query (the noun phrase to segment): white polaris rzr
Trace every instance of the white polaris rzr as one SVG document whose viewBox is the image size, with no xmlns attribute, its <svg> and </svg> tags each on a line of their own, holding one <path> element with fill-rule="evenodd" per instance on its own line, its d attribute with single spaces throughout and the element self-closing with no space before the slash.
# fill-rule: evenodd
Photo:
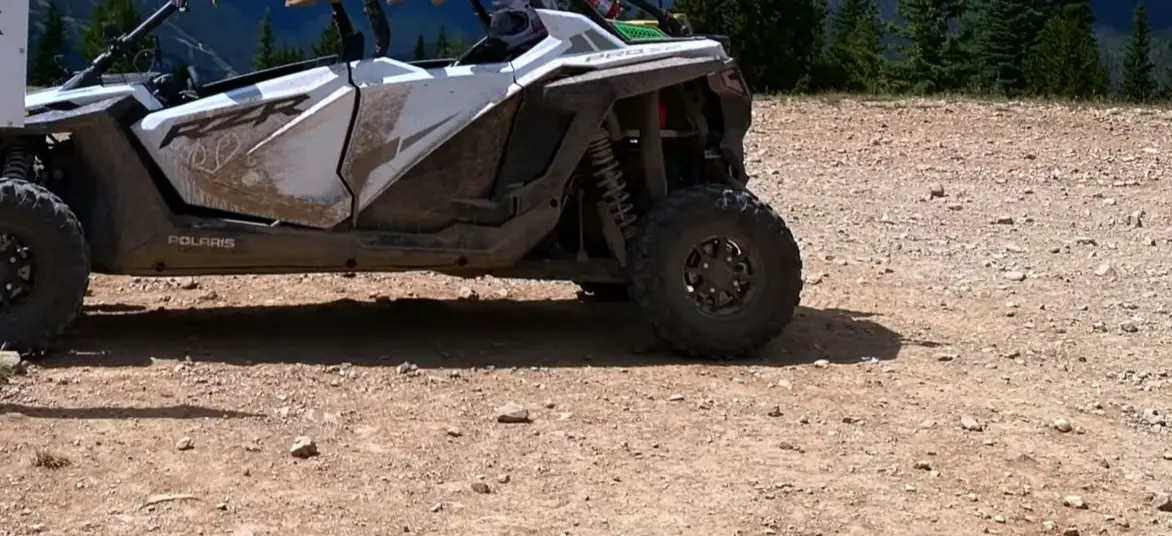
<svg viewBox="0 0 1172 536">
<path fill-rule="evenodd" d="M 145 276 L 429 270 L 466 277 L 483 275 L 575 281 L 591 294 L 629 296 L 642 307 L 655 333 L 675 351 L 706 357 L 740 356 L 760 349 L 792 320 L 802 287 L 800 250 L 780 217 L 746 188 L 742 144 L 751 119 L 751 96 L 722 38 L 695 36 L 644 0 L 629 0 L 660 20 L 660 30 L 616 23 L 577 0 L 574 11 L 536 10 L 547 35 L 517 48 L 490 33 L 459 58 L 406 63 L 385 57 L 392 33 L 378 0 L 364 0 L 376 44 L 369 55 L 339 3 L 333 10 L 345 43 L 341 53 L 204 84 L 169 74 L 109 75 L 104 71 L 167 19 L 187 9 L 187 0 L 170 0 L 134 30 L 112 40 L 108 50 L 61 86 L 24 95 L 28 3 L 14 2 L 2 10 L 0 45 L 0 154 L 0 342 L 23 349 L 43 348 L 61 334 L 79 312 L 91 272 Z M 491 18 L 477 0 L 472 1 L 487 30 Z"/>
</svg>

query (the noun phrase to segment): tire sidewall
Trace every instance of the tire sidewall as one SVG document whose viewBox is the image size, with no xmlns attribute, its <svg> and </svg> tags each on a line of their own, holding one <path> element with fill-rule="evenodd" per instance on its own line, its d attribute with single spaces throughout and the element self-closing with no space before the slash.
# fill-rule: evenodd
<svg viewBox="0 0 1172 536">
<path fill-rule="evenodd" d="M 30 183 L 0 179 L 0 187 L 6 195 L 0 201 L 0 233 L 7 233 L 30 248 L 34 259 L 33 293 L 9 310 L 0 310 L 0 341 L 19 348 L 46 344 L 55 336 L 76 316 L 88 287 L 89 263 L 88 247 L 78 221 L 61 200 L 47 190 Z"/>
<path fill-rule="evenodd" d="M 802 262 L 797 245 L 782 219 L 748 190 L 734 185 L 706 184 L 676 191 L 661 200 L 645 217 L 629 251 L 632 298 L 644 309 L 653 330 L 659 338 L 678 351 L 692 356 L 722 358 L 751 354 L 777 335 L 791 320 L 800 300 Z M 693 303 L 684 278 L 684 267 L 688 254 L 704 240 L 715 236 L 725 236 L 737 242 L 756 261 L 754 286 L 743 309 L 727 315 L 713 315 L 702 311 Z"/>
</svg>

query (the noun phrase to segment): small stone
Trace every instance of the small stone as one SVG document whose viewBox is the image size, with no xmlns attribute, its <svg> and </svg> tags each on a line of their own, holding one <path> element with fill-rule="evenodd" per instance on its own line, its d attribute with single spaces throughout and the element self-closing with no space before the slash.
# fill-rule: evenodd
<svg viewBox="0 0 1172 536">
<path fill-rule="evenodd" d="M 446 429 L 446 434 L 451 437 L 462 437 L 462 431 L 457 428 L 452 427 Z"/>
<path fill-rule="evenodd" d="M 435 513 L 439 512 L 444 509 L 442 503 L 438 503 L 429 508 L 429 512 Z"/>
<path fill-rule="evenodd" d="M 942 184 L 937 184 L 929 185 L 929 190 L 930 198 L 941 198 L 945 196 L 945 190 Z"/>
<path fill-rule="evenodd" d="M 194 444 L 193 440 L 189 437 L 182 437 L 176 444 L 176 449 L 182 451 L 190 450 L 194 448 Z"/>
<path fill-rule="evenodd" d="M 502 484 L 506 484 L 510 482 L 511 478 L 509 474 L 501 474 L 496 479 L 498 483 Z"/>
<path fill-rule="evenodd" d="M 975 417 L 965 415 L 961 417 L 960 424 L 963 429 L 969 431 L 982 431 L 984 428 L 983 424 L 979 422 Z"/>
<path fill-rule="evenodd" d="M 1102 277 L 1103 276 L 1111 275 L 1115 272 L 1112 266 L 1108 264 L 1100 264 L 1094 271 L 1094 275 Z"/>
<path fill-rule="evenodd" d="M 925 460 L 921 460 L 914 463 L 913 466 L 915 469 L 922 470 L 931 470 L 931 466 L 929 462 Z"/>
<path fill-rule="evenodd" d="M 817 368 L 825 368 L 829 367 L 830 363 L 827 359 L 819 359 L 815 361 L 814 360 L 813 365 Z"/>
<path fill-rule="evenodd" d="M 1143 219 L 1146 215 L 1145 211 L 1141 209 L 1133 212 L 1128 215 L 1126 221 L 1127 225 L 1138 228 L 1143 227 Z"/>
<path fill-rule="evenodd" d="M 1072 431 L 1073 427 L 1066 419 L 1060 418 L 1053 421 L 1052 426 L 1054 429 L 1060 432 L 1065 433 Z"/>
<path fill-rule="evenodd" d="M 1162 456 L 1164 460 L 1171 461 L 1172 461 L 1172 451 L 1166 451 L 1168 452 L 1164 452 Z"/>
<path fill-rule="evenodd" d="M 783 412 L 779 406 L 775 406 L 767 412 L 767 416 L 772 417 L 779 417 L 783 416 Z"/>
<path fill-rule="evenodd" d="M 993 517 L 993 520 L 997 523 L 1001 524 L 1006 523 L 1006 519 L 1003 515 L 999 514 L 998 514 Z"/>
<path fill-rule="evenodd" d="M 415 364 L 408 362 L 404 362 L 397 366 L 396 369 L 397 373 L 401 375 L 409 374 L 416 371 L 419 368 Z"/>
<path fill-rule="evenodd" d="M 521 405 L 515 402 L 510 401 L 501 406 L 496 409 L 496 420 L 501 423 L 525 423 L 530 422 L 529 411 Z"/>
<path fill-rule="evenodd" d="M 966 495 L 966 499 L 970 502 L 977 502 L 978 500 L 978 496 L 974 493 L 971 492 Z"/>
<path fill-rule="evenodd" d="M 17 373 L 21 367 L 22 361 L 21 355 L 17 352 L 4 350 L 6 351 L 0 351 L 0 369 L 6 369 Z"/>
<path fill-rule="evenodd" d="M 916 485 L 910 484 L 905 484 L 903 488 L 905 492 L 915 492 L 917 489 Z"/>
<path fill-rule="evenodd" d="M 1172 512 L 1172 496 L 1168 493 L 1156 493 L 1152 500 L 1152 507 L 1161 512 Z"/>
<path fill-rule="evenodd" d="M 489 494 L 491 490 L 487 483 L 481 482 L 475 482 L 471 484 L 471 488 L 474 492 L 482 494 Z"/>
<path fill-rule="evenodd" d="M 1044 530 L 1048 531 L 1052 531 L 1056 529 L 1056 523 L 1051 520 L 1045 520 L 1042 524 Z"/>
<path fill-rule="evenodd" d="M 463 287 L 458 291 L 457 298 L 459 300 L 464 300 L 473 301 L 479 299 L 479 294 L 473 289 L 469 287 Z"/>
<path fill-rule="evenodd" d="M 1081 497 L 1077 495 L 1069 495 L 1064 497 L 1063 502 L 1064 506 L 1077 509 L 1086 509 L 1087 506 Z"/>
<path fill-rule="evenodd" d="M 1062 534 L 1065 536 L 1080 536 L 1080 530 L 1076 527 L 1072 526 L 1064 529 Z"/>
<path fill-rule="evenodd" d="M 1009 216 L 1001 216 L 994 219 L 993 222 L 994 224 L 1003 225 L 1014 225 L 1014 219 Z"/>
<path fill-rule="evenodd" d="M 1003 274 L 1003 277 L 1008 280 L 1018 282 L 1024 281 L 1026 278 L 1026 274 L 1022 272 L 1018 271 L 1008 271 Z"/>
<path fill-rule="evenodd" d="M 685 400 L 685 396 L 677 393 L 678 394 L 672 394 L 666 399 L 670 402 L 678 402 L 683 401 Z"/>
<path fill-rule="evenodd" d="M 319 455 L 317 446 L 313 439 L 307 436 L 298 436 L 289 450 L 289 453 L 294 457 L 304 459 Z"/>
<path fill-rule="evenodd" d="M 218 510 L 224 511 L 228 510 L 228 504 L 224 502 L 220 502 L 215 505 L 215 508 Z"/>
<path fill-rule="evenodd" d="M 954 353 L 938 353 L 934 355 L 934 359 L 940 362 L 949 362 L 953 361 L 959 357 L 959 355 Z"/>
</svg>

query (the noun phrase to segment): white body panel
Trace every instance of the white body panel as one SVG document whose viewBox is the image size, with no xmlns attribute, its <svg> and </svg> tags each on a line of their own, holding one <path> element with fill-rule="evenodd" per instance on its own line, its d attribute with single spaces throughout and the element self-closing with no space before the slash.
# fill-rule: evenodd
<svg viewBox="0 0 1172 536">
<path fill-rule="evenodd" d="M 324 228 L 333 226 L 350 216 L 351 196 L 337 172 L 356 102 L 357 91 L 350 85 L 345 64 L 309 70 L 151 113 L 131 127 L 187 203 L 225 211 Z"/>
<path fill-rule="evenodd" d="M 59 87 L 46 89 L 25 95 L 25 109 L 30 110 L 55 103 L 68 102 L 78 106 L 82 106 L 111 98 L 129 95 L 134 97 L 138 101 L 149 111 L 161 110 L 162 106 L 144 86 L 136 84 L 132 85 L 93 86 L 67 91 L 61 91 Z"/>
<path fill-rule="evenodd" d="M 603 69 L 673 57 L 708 57 L 721 59 L 728 58 L 727 53 L 719 42 L 707 39 L 698 39 L 628 45 L 596 25 L 584 15 L 569 12 L 539 9 L 538 13 L 549 32 L 549 37 L 528 51 L 513 62 L 519 86 L 526 86 L 562 67 L 579 67 Z"/>
<path fill-rule="evenodd" d="M 351 146 L 342 171 L 357 188 L 359 210 L 366 207 L 409 169 L 461 129 L 489 109 L 502 102 L 520 87 L 515 85 L 511 65 L 506 63 L 424 69 L 387 58 L 378 58 L 351 63 L 352 80 L 362 93 L 362 99 Z M 371 159 L 377 160 L 365 166 L 358 161 Z M 379 158 L 373 155 L 381 152 L 385 157 Z"/>
<path fill-rule="evenodd" d="M 28 54 L 29 2 L 25 0 L 7 0 L 0 7 L 0 72 L 4 72 L 0 79 L 0 127 L 24 127 L 25 108 L 17 106 L 26 91 Z"/>
</svg>

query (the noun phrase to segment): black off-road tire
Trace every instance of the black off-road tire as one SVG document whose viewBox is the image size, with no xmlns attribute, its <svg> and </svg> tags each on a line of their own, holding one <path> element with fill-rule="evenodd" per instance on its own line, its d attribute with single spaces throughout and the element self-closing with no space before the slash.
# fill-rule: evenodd
<svg viewBox="0 0 1172 536">
<path fill-rule="evenodd" d="M 80 313 L 89 282 L 90 266 L 90 252 L 82 226 L 71 209 L 57 196 L 43 187 L 22 180 L 0 179 L 0 234 L 11 234 L 28 246 L 35 259 L 35 272 L 31 294 L 7 308 L 0 308 L 0 342 L 9 350 L 28 352 L 48 349 L 65 331 Z"/>
<path fill-rule="evenodd" d="M 577 286 L 581 289 L 578 294 L 580 300 L 601 303 L 607 303 L 626 302 L 630 301 L 630 297 L 628 285 L 621 283 L 605 283 L 579 282 Z"/>
<path fill-rule="evenodd" d="M 639 229 L 629 246 L 630 295 L 642 308 L 655 335 L 673 351 L 693 358 L 726 359 L 754 355 L 781 333 L 792 320 L 800 302 L 803 263 L 797 243 L 782 218 L 767 204 L 743 187 L 723 184 L 704 184 L 679 190 L 666 196 L 641 220 Z M 760 265 L 755 267 L 756 286 L 741 309 L 727 316 L 714 316 L 703 311 L 692 302 L 684 275 L 684 262 L 694 247 L 712 235 L 726 236 L 742 244 L 755 255 Z"/>
</svg>

